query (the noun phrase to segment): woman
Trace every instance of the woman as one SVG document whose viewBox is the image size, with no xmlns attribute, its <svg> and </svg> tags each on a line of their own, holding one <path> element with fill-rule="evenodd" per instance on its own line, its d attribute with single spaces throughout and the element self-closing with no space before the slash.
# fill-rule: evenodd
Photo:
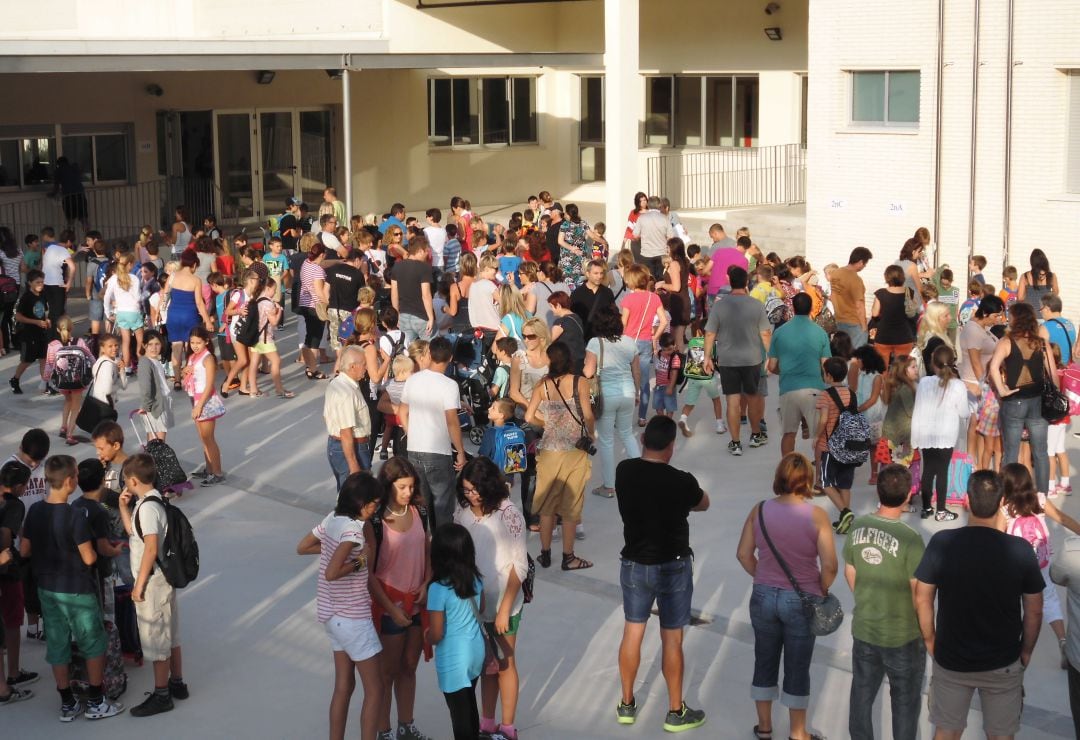
<svg viewBox="0 0 1080 740">
<path fill-rule="evenodd" d="M 468 530 L 475 545 L 477 566 L 482 578 L 484 607 L 481 615 L 488 633 L 494 635 L 504 659 L 497 674 L 481 674 L 480 729 L 482 733 L 500 733 L 511 740 L 516 740 L 517 732 L 514 725 L 518 698 L 518 673 L 515 654 L 524 601 L 521 586 L 528 573 L 525 520 L 509 498 L 509 484 L 497 465 L 485 457 L 476 457 L 465 465 L 457 480 L 457 508 L 453 520 Z M 501 720 L 497 725 L 495 719 L 496 703 L 501 698 L 502 705 Z"/>
<path fill-rule="evenodd" d="M 562 271 L 552 261 L 541 262 L 537 276 L 538 283 L 531 289 L 537 299 L 534 315 L 543 320 L 549 330 L 553 327 L 555 318 L 548 299 L 553 293 L 561 291 L 569 295 L 573 289 L 563 281 Z"/>
<path fill-rule="evenodd" d="M 398 730 L 396 737 L 426 739 L 414 726 L 414 716 L 417 667 L 424 644 L 423 631 L 427 622 L 425 604 L 431 577 L 430 544 L 427 528 L 427 513 L 417 484 L 417 473 L 404 456 L 395 456 L 382 467 L 378 477 L 382 490 L 381 506 L 371 520 L 374 537 L 374 551 L 369 586 L 373 600 L 372 611 L 382 647 L 379 660 L 383 678 L 383 690 L 379 726 L 384 728 L 382 736 L 393 736 L 390 720 L 392 698 L 397 697 Z"/>
<path fill-rule="evenodd" d="M 304 346 L 301 353 L 306 367 L 305 374 L 309 380 L 320 380 L 328 377 L 318 369 L 318 359 L 317 355 L 325 329 L 326 321 L 320 317 L 317 306 L 329 306 L 329 285 L 326 279 L 326 273 L 322 266 L 326 256 L 326 247 L 320 242 L 316 242 L 310 248 L 300 270 L 300 315 L 304 318 L 305 330 Z"/>
<path fill-rule="evenodd" d="M 546 351 L 550 343 L 550 337 L 546 323 L 540 317 L 527 320 L 522 331 L 524 350 L 513 357 L 511 364 L 508 396 L 518 405 L 519 411 L 523 413 L 529 406 L 535 389 L 548 371 L 548 360 Z M 536 463 L 535 450 L 528 453 L 527 468 L 521 475 L 521 491 L 522 509 L 531 531 L 539 531 L 539 519 L 533 515 L 532 504 L 536 481 Z M 534 429 L 526 427 L 525 430 L 531 444 L 535 444 L 538 435 Z"/>
<path fill-rule="evenodd" d="M 473 251 L 472 235 L 472 231 L 469 225 L 469 214 L 466 207 L 466 202 L 461 196 L 453 196 L 450 201 L 451 220 L 458 226 L 458 235 L 463 247 L 463 252 L 462 256 Z"/>
<path fill-rule="evenodd" d="M 889 265 L 884 272 L 885 286 L 875 291 L 871 312 L 874 347 L 887 366 L 895 357 L 909 355 L 913 347 L 915 337 L 910 319 L 905 313 L 906 280 L 903 268 L 897 265 Z"/>
<path fill-rule="evenodd" d="M 499 289 L 499 311 L 501 318 L 495 338 L 510 337 L 522 342 L 521 332 L 524 323 L 529 317 L 521 293 L 512 283 L 504 283 Z"/>
<path fill-rule="evenodd" d="M 534 291 L 539 281 L 539 267 L 537 263 L 533 262 L 524 262 L 520 265 L 518 273 L 521 284 L 520 290 L 523 303 L 528 316 L 536 315 L 538 299 L 537 295 Z"/>
<path fill-rule="evenodd" d="M 933 275 L 933 270 L 922 271 L 920 267 L 920 261 L 924 257 L 926 246 L 918 239 L 914 237 L 905 242 L 894 265 L 900 267 L 904 275 L 904 288 L 912 291 L 914 300 L 921 311 L 924 304 L 921 292 L 922 283 L 924 279 L 930 279 Z M 915 319 L 908 319 L 914 328 Z"/>
<path fill-rule="evenodd" d="M 625 282 L 625 271 L 634 264 L 633 255 L 629 250 L 624 249 L 620 251 L 616 258 L 613 268 L 609 273 L 609 287 L 612 290 L 617 306 L 621 306 L 622 300 L 627 294 L 628 289 Z"/>
<path fill-rule="evenodd" d="M 1041 300 L 1042 296 L 1051 292 L 1060 296 L 1057 274 L 1051 272 L 1048 259 L 1042 249 L 1034 249 L 1030 255 L 1029 262 L 1031 269 L 1022 275 L 1019 282 L 1017 299 L 1028 304 L 1033 307 L 1037 316 L 1041 308 Z"/>
<path fill-rule="evenodd" d="M 595 423 L 589 398 L 588 381 L 573 374 L 569 349 L 562 343 L 555 343 L 547 348 L 549 372 L 534 390 L 525 417 L 528 423 L 543 427 L 544 433 L 539 442 L 536 463 L 537 473 L 535 507 L 540 516 L 541 551 L 537 560 L 544 569 L 551 566 L 551 545 L 556 513 L 562 517 L 563 556 L 561 566 L 564 571 L 592 568 L 593 563 L 577 556 L 574 552 L 575 529 L 582 515 L 584 488 L 591 475 L 591 458 L 587 450 L 580 448 L 595 437 Z"/>
<path fill-rule="evenodd" d="M 379 348 L 378 324 L 375 310 L 368 308 L 362 308 L 357 311 L 354 318 L 354 332 L 349 343 L 355 343 L 363 350 L 365 361 L 365 375 L 360 379 L 359 384 L 369 408 L 372 420 L 372 428 L 376 429 L 382 416 L 377 410 L 377 401 L 380 385 L 388 375 L 391 363 L 390 353 Z M 390 339 L 391 352 L 395 340 Z"/>
<path fill-rule="evenodd" d="M 597 447 L 601 461 L 603 480 L 593 493 L 608 498 L 614 497 L 616 459 L 614 445 L 616 433 L 621 438 L 625 452 L 625 458 L 635 458 L 641 455 L 638 441 L 633 432 L 635 390 L 640 386 L 640 360 L 635 340 L 623 333 L 623 325 L 618 309 L 614 306 L 606 305 L 597 310 L 593 320 L 594 336 L 586 347 L 584 374 L 587 378 L 599 378 L 601 396 L 603 400 L 603 412 L 597 420 Z"/>
<path fill-rule="evenodd" d="M 194 252 L 184 251 L 180 256 L 179 267 L 168 280 L 161 292 L 161 303 L 167 307 L 166 330 L 172 344 L 171 363 L 173 368 L 174 390 L 180 390 L 180 368 L 187 339 L 195 328 L 202 327 L 209 330 L 213 327 L 203 296 L 202 280 L 195 276 L 194 271 L 198 264 L 198 259 Z"/>
<path fill-rule="evenodd" d="M 634 196 L 634 207 L 629 214 L 623 240 L 623 249 L 629 249 L 635 258 L 640 258 L 640 240 L 634 236 L 633 231 L 635 225 L 641 213 L 644 213 L 648 208 L 648 196 L 643 192 L 637 192 Z"/>
<path fill-rule="evenodd" d="M 690 322 L 690 303 L 688 289 L 689 266 L 683 241 L 677 237 L 667 241 L 669 251 L 670 261 L 664 275 L 663 281 L 657 283 L 654 288 L 657 292 L 668 291 L 668 311 L 671 316 L 670 329 L 679 352 L 685 351 L 685 330 Z"/>
<path fill-rule="evenodd" d="M 407 254 L 404 244 L 404 232 L 399 226 L 390 226 L 385 233 L 385 237 L 384 248 L 387 253 L 390 266 L 398 261 L 406 258 Z"/>
<path fill-rule="evenodd" d="M 810 690 L 810 666 L 816 637 L 810 632 L 810 619 L 797 592 L 780 563 L 781 558 L 805 594 L 823 599 L 838 573 L 838 565 L 833 532 L 826 513 L 812 503 L 813 466 L 802 454 L 792 452 L 784 456 L 777 467 L 773 483 L 775 498 L 754 506 L 744 524 L 737 550 L 738 561 L 754 581 L 750 604 L 750 616 L 755 635 L 755 661 L 751 692 L 759 720 L 753 731 L 759 739 L 772 736 L 772 704 L 778 694 L 778 676 L 782 653 L 785 670 L 781 701 L 788 706 L 791 738 L 816 740 L 820 735 L 807 729 L 807 712 Z M 762 520 L 772 545 L 762 536 Z"/>
<path fill-rule="evenodd" d="M 124 252 L 117 255 L 114 274 L 106 281 L 103 301 L 105 315 L 121 333 L 123 364 L 126 373 L 129 377 L 135 373 L 135 362 L 132 356 L 132 333 L 135 337 L 135 352 L 141 352 L 144 321 L 140 277 L 131 274 L 134 261 L 133 254 Z"/>
<path fill-rule="evenodd" d="M 195 271 L 196 276 L 205 283 L 210 273 L 215 270 L 215 265 L 218 259 L 218 252 L 213 240 L 206 236 L 201 236 L 195 240 L 195 250 L 199 263 Z"/>
<path fill-rule="evenodd" d="M 1059 383 L 1054 358 L 1047 350 L 1049 335 L 1045 327 L 1039 326 L 1034 309 L 1027 302 L 1017 302 L 1010 308 L 1008 330 L 1005 338 L 997 344 L 990 362 L 989 376 L 1000 400 L 1000 415 L 1003 440 L 1003 460 L 1006 464 L 1018 462 L 1021 439 L 1025 428 L 1029 436 L 1036 488 L 1039 493 L 1047 493 L 1049 474 L 1047 437 L 1048 425 L 1041 413 L 1041 396 L 1044 379 L 1048 376 L 1055 386 Z"/>
<path fill-rule="evenodd" d="M 949 485 L 949 466 L 957 439 L 970 414 L 965 385 L 958 377 L 955 352 L 948 345 L 941 345 L 934 350 L 926 377 L 919 380 L 911 422 L 911 445 L 920 451 L 922 462 L 921 490 L 922 498 L 922 518 L 926 519 L 933 515 L 937 522 L 954 521 L 958 515 L 946 509 L 946 502 Z M 936 513 L 931 504 L 936 492 Z"/>
<path fill-rule="evenodd" d="M 954 348 L 948 334 L 948 327 L 950 312 L 948 305 L 938 302 L 934 302 L 926 305 L 919 327 L 916 344 L 921 362 L 921 370 L 920 377 L 934 373 L 931 369 L 931 359 L 935 350 L 942 345 Z"/>
<path fill-rule="evenodd" d="M 22 253 L 12 232 L 8 227 L 0 226 L 0 274 L 8 277 L 14 282 L 15 290 L 14 299 L 7 302 L 0 302 L 0 357 L 14 349 L 13 325 L 16 300 L 20 293 L 21 287 L 21 277 Z"/>
<path fill-rule="evenodd" d="M 469 312 L 469 304 L 468 300 L 471 287 L 478 274 L 478 266 L 476 258 L 472 253 L 461 253 L 459 261 L 459 277 L 450 288 L 448 312 L 453 316 L 453 320 L 450 331 L 458 335 L 472 333 L 472 328 Z"/>
<path fill-rule="evenodd" d="M 667 329 L 668 323 L 666 313 L 658 296 L 647 290 L 650 274 L 643 265 L 633 265 L 625 271 L 624 277 L 629 293 L 625 297 L 621 306 L 621 316 L 625 334 L 635 341 L 638 352 L 640 370 L 638 392 L 638 427 L 644 427 L 650 398 L 649 371 L 654 354 L 658 351 L 659 338 Z"/>
<path fill-rule="evenodd" d="M 584 282 L 585 267 L 591 256 L 587 239 L 596 239 L 599 235 L 589 227 L 588 223 L 581 218 L 578 207 L 572 203 L 567 205 L 565 210 L 566 218 L 559 225 L 558 242 L 560 249 L 559 267 L 570 282 L 576 287 Z"/>
<path fill-rule="evenodd" d="M 161 358 L 164 345 L 161 335 L 152 329 L 145 334 L 142 350 L 145 359 L 138 363 L 137 376 L 140 393 L 140 406 L 137 412 L 141 417 L 146 431 L 147 441 L 154 439 L 165 441 L 167 432 L 173 425 L 172 398 L 168 391 L 168 383 Z"/>
<path fill-rule="evenodd" d="M 60 350 L 71 346 L 82 355 L 83 368 L 95 368 L 95 359 L 88 345 L 80 338 L 74 336 L 74 324 L 66 314 L 57 320 L 56 327 L 57 338 L 50 342 L 47 348 L 44 377 L 50 387 L 58 387 L 54 375 L 57 370 L 67 370 L 67 359 L 57 357 Z M 68 387 L 57 388 L 64 399 L 59 434 L 70 445 L 78 444 L 78 439 L 74 435 L 77 417 L 81 407 L 85 387 Z M 105 368 L 104 376 L 111 376 L 110 368 Z M 58 358 L 64 367 L 58 367 Z M 68 373 L 66 377 L 73 377 L 74 373 Z M 81 377 L 72 379 L 82 381 Z"/>
<path fill-rule="evenodd" d="M 570 351 L 573 370 L 575 374 L 582 375 L 585 359 L 585 337 L 584 328 L 580 317 L 571 310 L 570 296 L 562 291 L 557 291 L 548 297 L 547 301 L 554 318 L 551 328 L 551 342 L 560 341 L 564 343 Z"/>
<path fill-rule="evenodd" d="M 533 263 L 540 264 L 551 261 L 551 254 L 547 247 L 545 236 L 538 231 L 531 231 L 520 237 L 518 244 L 519 248 L 524 245 L 525 249 L 523 257 L 526 263 Z"/>
<path fill-rule="evenodd" d="M 188 247 L 193 237 L 189 224 L 190 218 L 187 207 L 181 204 L 175 209 L 174 216 L 174 222 L 169 233 L 166 236 L 166 240 L 172 247 L 173 254 L 174 258 L 178 258 Z"/>
<path fill-rule="evenodd" d="M 965 324 L 958 337 L 959 373 L 967 388 L 969 405 L 974 409 L 978 408 L 986 391 L 992 393 L 987 382 L 987 371 L 998 341 L 997 337 L 991 332 L 992 327 L 999 325 L 1004 319 L 1004 303 L 996 296 L 987 296 L 982 298 L 972 318 Z M 973 413 L 969 420 L 967 449 L 975 454 L 977 460 L 981 458 L 981 439 L 977 432 L 977 414 Z"/>
<path fill-rule="evenodd" d="M 191 477 L 202 477 L 202 487 L 208 487 L 224 482 L 225 478 L 222 470 L 220 450 L 214 436 L 216 421 L 227 412 L 215 384 L 217 362 L 213 352 L 211 333 L 206 328 L 197 326 L 191 330 L 189 341 L 189 356 L 183 371 L 183 385 L 192 402 L 191 418 L 195 422 L 203 448 L 204 464 L 202 469 L 193 473 Z"/>
</svg>

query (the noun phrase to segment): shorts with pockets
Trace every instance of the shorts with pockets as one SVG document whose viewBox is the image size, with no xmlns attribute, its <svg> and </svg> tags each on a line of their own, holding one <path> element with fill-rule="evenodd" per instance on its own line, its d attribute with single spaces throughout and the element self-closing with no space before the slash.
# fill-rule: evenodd
<svg viewBox="0 0 1080 740">
<path fill-rule="evenodd" d="M 179 646 L 179 624 L 175 589 L 168 583 L 160 569 L 155 569 L 147 582 L 143 601 L 134 603 L 137 617 L 139 633 L 144 658 L 151 661 L 163 661 L 170 659 L 172 648 Z"/>
<path fill-rule="evenodd" d="M 783 434 L 794 434 L 799 431 L 801 423 L 804 419 L 809 428 L 816 430 L 817 426 L 817 419 L 816 402 L 821 391 L 810 388 L 804 388 L 780 394 L 780 404 L 779 409 Z"/>
<path fill-rule="evenodd" d="M 707 396 L 711 401 L 721 396 L 720 390 L 716 384 L 715 378 L 703 379 L 694 379 L 692 378 L 687 380 L 684 397 L 684 405 L 689 406 L 695 406 L 698 402 L 701 392 L 704 391 Z"/>
<path fill-rule="evenodd" d="M 329 638 L 332 650 L 336 652 L 345 652 L 353 662 L 361 662 L 377 655 L 382 649 L 381 643 L 371 618 L 363 619 L 348 618 L 334 615 L 324 624 L 324 628 Z"/>
<path fill-rule="evenodd" d="M 749 366 L 719 366 L 718 371 L 722 392 L 727 396 L 743 394 L 750 395 L 758 395 L 761 378 L 761 363 Z"/>
<path fill-rule="evenodd" d="M 648 621 L 654 602 L 658 606 L 661 629 L 677 629 L 687 626 L 690 621 L 690 611 L 693 592 L 693 572 L 692 557 L 685 557 L 657 564 L 644 564 L 622 558 L 620 569 L 620 580 L 625 621 L 631 623 L 644 623 Z"/>
<path fill-rule="evenodd" d="M 665 413 L 672 414 L 678 410 L 677 388 L 674 393 L 668 393 L 668 386 L 658 385 L 654 388 L 653 399 L 654 410 L 658 413 Z"/>
<path fill-rule="evenodd" d="M 1023 701 L 1023 679 L 1025 670 L 1019 659 L 1010 665 L 994 670 L 971 672 L 959 672 L 946 669 L 934 661 L 928 695 L 929 715 L 930 722 L 941 730 L 959 732 L 965 730 L 972 697 L 975 691 L 979 691 L 983 720 L 983 729 L 987 735 L 1012 736 L 1019 732 Z"/>
<path fill-rule="evenodd" d="M 88 317 L 90 321 L 100 321 L 104 320 L 104 305 L 103 300 L 93 298 L 88 301 Z"/>
<path fill-rule="evenodd" d="M 823 488 L 835 488 L 843 490 L 849 490 L 853 487 L 856 465 L 842 463 L 833 458 L 828 451 L 821 452 L 819 469 L 820 483 Z"/>
<path fill-rule="evenodd" d="M 52 592 L 38 588 L 38 594 L 41 604 L 42 625 L 46 635 L 46 662 L 51 665 L 69 665 L 72 659 L 71 642 L 75 642 L 83 656 L 91 659 L 105 655 L 108 643 L 101 606 L 97 595 L 92 593 L 75 594 Z"/>
</svg>

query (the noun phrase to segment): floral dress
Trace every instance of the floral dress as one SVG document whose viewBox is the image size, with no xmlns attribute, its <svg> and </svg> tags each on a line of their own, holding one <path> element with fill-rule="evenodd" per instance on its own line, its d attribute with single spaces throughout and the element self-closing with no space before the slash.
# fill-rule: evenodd
<svg viewBox="0 0 1080 740">
<path fill-rule="evenodd" d="M 582 251 L 579 255 L 566 248 L 561 249 L 560 254 L 559 266 L 564 275 L 564 279 L 575 288 L 580 286 L 584 281 L 585 266 L 589 258 L 589 251 L 587 247 L 586 233 L 589 229 L 588 223 L 583 220 L 576 223 L 569 220 L 564 220 L 559 227 L 565 243 Z"/>
</svg>

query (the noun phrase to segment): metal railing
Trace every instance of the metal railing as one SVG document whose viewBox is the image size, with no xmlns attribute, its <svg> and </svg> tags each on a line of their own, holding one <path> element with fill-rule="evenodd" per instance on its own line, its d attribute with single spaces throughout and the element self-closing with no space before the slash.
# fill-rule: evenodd
<svg viewBox="0 0 1080 740">
<path fill-rule="evenodd" d="M 725 208 L 767 205 L 787 205 L 805 202 L 806 150 L 800 143 L 777 146 L 691 151 L 654 156 L 647 160 L 648 192 L 670 200 L 674 209 Z"/>
</svg>

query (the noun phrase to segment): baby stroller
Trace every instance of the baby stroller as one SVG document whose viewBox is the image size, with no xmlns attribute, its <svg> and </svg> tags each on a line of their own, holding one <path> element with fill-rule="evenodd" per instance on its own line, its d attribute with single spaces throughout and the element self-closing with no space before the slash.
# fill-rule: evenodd
<svg viewBox="0 0 1080 740">
<path fill-rule="evenodd" d="M 491 405 L 491 398 L 488 390 L 494 375 L 496 364 L 492 349 L 494 336 L 477 329 L 473 334 L 452 334 L 447 336 L 453 344 L 453 358 L 446 373 L 458 384 L 462 408 L 459 413 L 462 429 L 468 432 L 468 439 L 476 446 L 483 441 L 484 428 L 488 422 L 488 411 Z"/>
</svg>

